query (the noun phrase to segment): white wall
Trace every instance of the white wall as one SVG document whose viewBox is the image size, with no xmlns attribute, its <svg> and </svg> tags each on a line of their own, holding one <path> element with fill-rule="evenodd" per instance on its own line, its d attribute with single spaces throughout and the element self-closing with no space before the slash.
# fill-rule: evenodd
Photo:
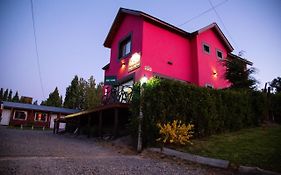
<svg viewBox="0 0 281 175">
<path fill-rule="evenodd" d="M 2 117 L 1 115 L 2 119 L 0 124 L 3 125 L 9 125 L 11 114 L 11 110 L 7 109 L 3 109 L 2 113 Z"/>
</svg>

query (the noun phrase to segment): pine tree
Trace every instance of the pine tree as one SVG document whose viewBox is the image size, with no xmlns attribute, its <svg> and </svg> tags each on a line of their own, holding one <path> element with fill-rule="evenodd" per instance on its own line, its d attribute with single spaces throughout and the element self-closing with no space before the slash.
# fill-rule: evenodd
<svg viewBox="0 0 281 175">
<path fill-rule="evenodd" d="M 8 95 L 9 91 L 10 90 L 6 89 L 3 96 L 3 101 L 7 101 L 8 99 Z"/>
<path fill-rule="evenodd" d="M 0 90 L 0 101 L 2 101 L 4 95 L 4 91 L 2 87 Z"/>
<path fill-rule="evenodd" d="M 276 77 L 278 78 L 273 79 L 270 84 L 270 86 L 274 89 L 276 93 L 281 93 L 281 77 Z"/>
<path fill-rule="evenodd" d="M 18 91 L 16 91 L 16 93 L 12 99 L 12 102 L 19 102 L 20 101 L 18 93 Z"/>
<path fill-rule="evenodd" d="M 67 87 L 66 92 L 64 103 L 64 107 L 69 108 L 75 109 L 79 109 L 79 100 L 78 96 L 79 94 L 79 79 L 77 75 L 75 75 L 75 76 L 71 82 L 71 85 Z"/>
<path fill-rule="evenodd" d="M 7 102 L 8 101 L 12 101 L 12 90 L 10 88 L 8 98 Z"/>
<path fill-rule="evenodd" d="M 255 69 L 253 68 L 247 68 L 245 64 L 245 63 L 238 59 L 227 59 L 225 62 L 226 70 L 225 77 L 231 84 L 231 88 L 236 89 L 255 89 L 256 87 L 257 81 L 254 77 L 250 76 L 255 73 Z"/>
<path fill-rule="evenodd" d="M 51 106 L 60 107 L 62 106 L 61 95 L 60 97 L 59 93 L 57 86 L 53 92 L 49 94 L 49 96 L 47 100 L 41 103 L 42 105 Z"/>
</svg>

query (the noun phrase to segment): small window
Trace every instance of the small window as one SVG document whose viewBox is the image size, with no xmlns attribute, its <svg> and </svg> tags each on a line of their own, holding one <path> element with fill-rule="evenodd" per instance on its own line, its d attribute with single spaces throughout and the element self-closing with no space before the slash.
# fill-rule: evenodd
<svg viewBox="0 0 281 175">
<path fill-rule="evenodd" d="M 203 51 L 206 53 L 210 54 L 210 46 L 204 43 L 203 46 Z"/>
<path fill-rule="evenodd" d="M 35 116 L 34 121 L 45 122 L 47 121 L 47 114 L 46 113 L 42 113 L 38 112 L 34 114 L 36 115 Z"/>
<path fill-rule="evenodd" d="M 131 52 L 131 35 L 125 38 L 125 39 L 120 42 L 119 47 L 119 59 L 123 58 L 130 54 Z"/>
<path fill-rule="evenodd" d="M 218 60 L 219 59 L 223 59 L 223 55 L 222 51 L 221 51 L 217 49 L 216 52 Z"/>
<path fill-rule="evenodd" d="M 16 120 L 26 120 L 27 118 L 27 112 L 25 111 L 15 111 L 14 113 L 14 117 L 12 117 Z"/>
</svg>

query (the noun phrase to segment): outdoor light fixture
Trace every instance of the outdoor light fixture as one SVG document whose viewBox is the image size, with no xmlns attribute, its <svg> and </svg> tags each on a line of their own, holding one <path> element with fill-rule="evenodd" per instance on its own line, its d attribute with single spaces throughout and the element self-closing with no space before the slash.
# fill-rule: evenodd
<svg viewBox="0 0 281 175">
<path fill-rule="evenodd" d="M 217 73 L 214 69 L 213 73 L 213 77 L 216 78 L 217 78 Z"/>
<path fill-rule="evenodd" d="M 148 80 L 148 78 L 144 75 L 140 80 L 140 82 L 141 86 L 147 82 Z"/>
</svg>

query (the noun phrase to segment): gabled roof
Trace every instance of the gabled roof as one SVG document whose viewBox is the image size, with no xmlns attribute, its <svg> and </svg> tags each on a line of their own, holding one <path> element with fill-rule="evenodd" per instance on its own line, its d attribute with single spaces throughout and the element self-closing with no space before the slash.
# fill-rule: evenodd
<svg viewBox="0 0 281 175">
<path fill-rule="evenodd" d="M 197 35 L 206 31 L 212 29 L 216 32 L 217 32 L 217 33 L 220 38 L 224 43 L 226 45 L 230 52 L 232 52 L 234 49 L 228 40 L 223 33 L 219 27 L 216 23 L 213 23 L 209 25 L 196 31 L 191 34 L 196 35 Z"/>
<path fill-rule="evenodd" d="M 150 15 L 145 13 L 141 11 L 134 10 L 122 8 L 120 8 L 116 16 L 108 34 L 104 42 L 104 46 L 110 48 L 112 42 L 114 37 L 118 30 L 123 20 L 126 15 L 131 15 L 143 17 L 144 19 L 154 24 L 164 28 L 171 31 L 179 34 L 184 36 L 188 36 L 191 34 L 183 30 L 168 23 Z"/>
<path fill-rule="evenodd" d="M 4 108 L 16 108 L 21 109 L 32 110 L 48 112 L 59 113 L 70 114 L 75 113 L 81 111 L 76 109 L 62 108 L 49 106 L 33 105 L 34 104 L 19 103 L 3 101 L 3 104 Z"/>
<path fill-rule="evenodd" d="M 107 64 L 101 69 L 106 70 L 109 68 L 110 64 L 109 62 L 108 64 Z"/>
<path fill-rule="evenodd" d="M 189 37 L 194 36 L 210 29 L 214 29 L 217 33 L 220 38 L 224 43 L 226 45 L 230 52 L 234 50 L 230 43 L 216 23 L 213 23 L 207 26 L 192 33 L 187 32 L 179 28 L 159 19 L 143 12 L 141 11 L 134 10 L 122 8 L 120 8 L 115 18 L 107 36 L 104 42 L 104 46 L 108 48 L 110 48 L 113 40 L 123 20 L 126 15 L 130 15 L 139 16 L 143 18 L 143 19 L 168 30 L 172 32 L 176 33 L 185 37 Z"/>
</svg>

